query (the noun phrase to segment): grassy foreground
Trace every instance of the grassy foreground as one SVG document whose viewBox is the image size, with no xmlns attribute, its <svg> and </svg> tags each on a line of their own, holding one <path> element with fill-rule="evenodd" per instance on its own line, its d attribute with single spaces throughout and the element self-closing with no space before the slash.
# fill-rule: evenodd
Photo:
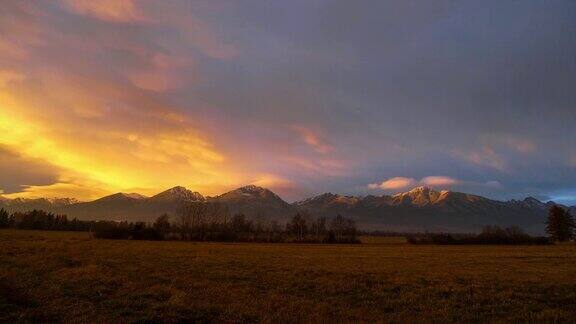
<svg viewBox="0 0 576 324">
<path fill-rule="evenodd" d="M 576 246 L 415 246 L 406 244 L 402 239 L 368 239 L 361 245 L 226 244 L 212 243 L 117 241 L 90 239 L 87 233 L 46 232 L 0 230 L 0 322 L 31 321 L 104 322 L 164 321 L 283 322 L 385 321 L 420 322 L 523 321 L 576 322 Z"/>
</svg>

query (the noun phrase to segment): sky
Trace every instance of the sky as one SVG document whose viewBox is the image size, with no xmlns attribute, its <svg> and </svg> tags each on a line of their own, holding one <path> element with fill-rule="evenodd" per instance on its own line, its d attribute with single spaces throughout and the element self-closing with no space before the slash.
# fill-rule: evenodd
<svg viewBox="0 0 576 324">
<path fill-rule="evenodd" d="M 6 197 L 73 197 L 85 201 L 116 192 L 138 192 L 149 196 L 178 184 L 211 196 L 249 183 L 270 188 L 289 202 L 329 191 L 351 195 L 390 194 L 423 185 L 472 193 L 502 200 L 532 197 L 576 205 L 576 2 L 571 0 L 473 1 L 292 0 L 288 1 L 226 0 L 163 1 L 147 0 L 5 0 L 0 11 L 0 192 Z"/>
</svg>

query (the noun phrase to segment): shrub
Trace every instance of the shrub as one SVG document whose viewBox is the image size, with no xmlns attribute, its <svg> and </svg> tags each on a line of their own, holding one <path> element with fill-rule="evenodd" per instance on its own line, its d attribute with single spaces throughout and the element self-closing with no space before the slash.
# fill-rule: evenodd
<svg viewBox="0 0 576 324">
<path fill-rule="evenodd" d="M 419 236 L 409 236 L 407 240 L 412 244 L 427 244 L 450 245 L 469 245 L 473 244 L 482 245 L 543 245 L 550 244 L 550 240 L 544 237 L 531 237 L 518 227 L 503 228 L 496 226 L 486 226 L 480 234 L 476 235 L 463 235 L 440 233 L 429 233 Z"/>
<path fill-rule="evenodd" d="M 576 223 L 570 212 L 560 206 L 554 205 L 549 209 L 549 213 L 547 222 L 546 231 L 553 240 L 562 242 L 563 241 L 567 241 L 574 237 L 574 231 L 576 228 Z"/>
<path fill-rule="evenodd" d="M 144 223 L 140 222 L 131 226 L 131 238 L 135 240 L 162 240 L 163 238 L 162 234 L 155 228 L 149 227 Z"/>
<path fill-rule="evenodd" d="M 0 209 L 0 228 L 8 228 L 10 225 L 10 217 L 8 213 L 4 208 Z"/>
<path fill-rule="evenodd" d="M 93 234 L 95 238 L 110 239 L 126 239 L 130 238 L 131 234 L 130 228 L 127 223 L 123 222 L 124 223 L 101 221 L 94 224 Z"/>
</svg>

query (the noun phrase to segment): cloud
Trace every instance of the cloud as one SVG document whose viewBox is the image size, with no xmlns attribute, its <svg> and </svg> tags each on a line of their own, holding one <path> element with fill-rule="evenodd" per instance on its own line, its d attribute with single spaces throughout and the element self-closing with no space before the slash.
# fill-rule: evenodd
<svg viewBox="0 0 576 324">
<path fill-rule="evenodd" d="M 97 187 L 88 187 L 77 184 L 69 183 L 55 183 L 44 186 L 27 186 L 20 192 L 12 194 L 4 194 L 3 196 L 10 199 L 19 198 L 50 198 L 73 197 L 82 201 L 87 200 L 85 201 L 96 199 L 109 194 L 107 190 L 102 190 Z"/>
<path fill-rule="evenodd" d="M 574 154 L 570 157 L 569 157 L 568 161 L 568 165 L 569 167 L 573 167 L 576 168 L 576 154 Z"/>
<path fill-rule="evenodd" d="M 421 183 L 428 186 L 441 187 L 447 187 L 455 185 L 461 182 L 460 180 L 451 177 L 445 176 L 430 176 L 424 178 L 420 180 L 420 184 Z"/>
<path fill-rule="evenodd" d="M 526 139 L 522 139 L 518 138 L 508 137 L 506 140 L 507 145 L 511 148 L 518 152 L 526 154 L 533 153 L 537 150 L 537 148 L 536 144 L 531 141 Z"/>
<path fill-rule="evenodd" d="M 380 183 L 374 183 L 367 185 L 371 189 L 381 189 L 386 190 L 401 189 L 408 188 L 414 186 L 417 182 L 414 178 L 399 177 L 395 177 L 384 181 Z"/>
<path fill-rule="evenodd" d="M 55 184 L 90 186 L 110 193 L 138 188 L 151 191 L 179 184 L 210 194 L 254 181 L 263 173 L 289 180 L 314 194 L 329 191 L 353 194 L 366 179 L 378 179 L 382 175 L 418 175 L 416 182 L 424 175 L 446 175 L 463 180 L 456 188 L 498 193 L 499 198 L 508 198 L 528 189 L 547 194 L 558 187 L 573 188 L 576 178 L 565 152 L 572 153 L 576 95 L 571 91 L 576 79 L 572 49 L 575 21 L 568 2 L 523 2 L 453 3 L 443 0 L 433 5 L 413 6 L 401 1 L 371 1 L 362 7 L 346 1 L 268 1 L 262 4 L 233 1 L 57 0 L 53 1 L 3 1 L 0 13 L 0 114 L 0 144 L 22 157 L 50 169 L 46 174 L 9 181 L 9 192 L 32 185 L 37 194 Z M 486 179 L 497 179 L 506 185 L 497 190 L 485 186 Z M 539 26 L 528 34 L 526 26 Z"/>
<path fill-rule="evenodd" d="M 461 181 L 452 177 L 442 176 L 429 176 L 423 178 L 419 181 L 413 178 L 401 177 L 397 177 L 391 178 L 380 183 L 373 183 L 368 185 L 369 189 L 396 190 L 404 189 L 408 189 L 419 185 L 437 187 L 448 187 L 463 183 Z"/>
<path fill-rule="evenodd" d="M 74 19 L 43 2 L 34 2 L 25 11 L 16 4 L 10 4 L 0 14 L 0 34 L 10 35 L 9 39 L 2 38 L 0 46 L 17 39 L 18 51 L 0 51 L 0 145 L 24 159 L 34 161 L 52 172 L 48 182 L 38 174 L 35 181 L 25 176 L 8 182 L 13 196 L 54 195 L 58 193 L 88 198 L 96 194 L 110 193 L 137 188 L 154 193 L 157 189 L 180 184 L 211 194 L 225 187 L 242 184 L 250 180 L 251 176 L 231 163 L 227 154 L 215 144 L 214 136 L 203 129 L 201 117 L 186 112 L 184 108 L 165 97 L 162 92 L 178 88 L 182 82 L 189 82 L 186 75 L 197 53 L 176 43 L 164 43 L 165 37 L 156 34 L 157 29 L 174 28 L 174 24 L 146 24 L 139 26 L 137 32 L 129 28 L 115 28 L 117 21 L 137 21 L 147 13 L 130 1 L 68 1 L 63 5 L 74 13 L 96 17 L 101 21 L 76 24 Z M 1 174 L 15 168 L 1 164 Z M 206 30 L 193 32 L 213 36 L 205 23 Z M 169 17 L 163 16 L 156 21 L 160 23 Z M 74 28 L 74 33 L 60 32 Z M 25 188 L 20 192 L 14 192 L 16 188 Z M 42 19 L 38 19 L 36 13 L 42 14 Z M 7 61 L 9 69 L 3 68 Z"/>
<path fill-rule="evenodd" d="M 22 60 L 28 58 L 28 52 L 24 48 L 8 39 L 0 39 L 0 51 L 5 59 L 11 59 Z"/>
<path fill-rule="evenodd" d="M 142 20 L 143 18 L 137 9 L 135 2 L 132 0 L 61 0 L 61 2 L 65 8 L 75 13 L 92 16 L 105 21 L 114 22 L 132 22 Z"/>
<path fill-rule="evenodd" d="M 5 87 L 9 82 L 16 81 L 21 81 L 25 79 L 24 75 L 20 73 L 8 70 L 0 70 L 0 87 Z"/>
<path fill-rule="evenodd" d="M 511 164 L 518 158 L 518 154 L 514 155 L 514 153 L 520 153 L 520 155 L 525 155 L 533 153 L 537 151 L 537 145 L 531 140 L 507 134 L 484 134 L 480 140 L 482 144 L 480 148 L 471 150 L 463 149 L 459 149 L 453 150 L 453 156 L 464 160 L 476 165 L 491 168 L 505 173 L 511 169 Z"/>
<path fill-rule="evenodd" d="M 334 152 L 335 148 L 326 141 L 318 130 L 313 129 L 302 125 L 293 125 L 289 127 L 300 136 L 304 143 L 305 143 L 311 147 L 317 152 L 323 154 Z"/>
<path fill-rule="evenodd" d="M 349 174 L 350 166 L 339 160 L 327 158 L 311 158 L 295 156 L 289 156 L 280 157 L 281 162 L 287 165 L 297 173 L 305 174 L 307 176 L 318 176 L 341 177 Z"/>
<path fill-rule="evenodd" d="M 491 180 L 493 181 L 488 181 L 483 184 L 487 187 L 494 188 L 501 188 L 502 186 L 502 184 L 498 181 Z"/>
<path fill-rule="evenodd" d="M 259 176 L 254 180 L 249 183 L 251 184 L 267 188 L 272 188 L 272 189 L 276 188 L 281 189 L 289 188 L 293 188 L 295 184 L 291 181 L 282 177 L 276 175 L 270 174 L 264 174 Z"/>
<path fill-rule="evenodd" d="M 183 85 L 183 81 L 178 72 L 182 69 L 189 69 L 193 65 L 191 59 L 189 59 L 174 57 L 161 53 L 156 53 L 149 59 L 150 63 L 148 67 L 127 73 L 127 77 L 133 84 L 142 89 L 160 92 L 177 89 Z"/>
<path fill-rule="evenodd" d="M 478 150 L 467 151 L 461 150 L 454 150 L 453 153 L 454 156 L 467 161 L 471 163 L 479 166 L 483 166 L 495 169 L 502 172 L 507 171 L 508 168 L 506 160 L 492 148 L 487 146 L 485 146 Z"/>
<path fill-rule="evenodd" d="M 0 146 L 0 189 L 7 193 L 11 193 L 20 191 L 23 185 L 48 185 L 58 180 L 60 170 L 41 160 L 26 158 L 15 152 L 8 150 L 4 147 Z"/>
</svg>

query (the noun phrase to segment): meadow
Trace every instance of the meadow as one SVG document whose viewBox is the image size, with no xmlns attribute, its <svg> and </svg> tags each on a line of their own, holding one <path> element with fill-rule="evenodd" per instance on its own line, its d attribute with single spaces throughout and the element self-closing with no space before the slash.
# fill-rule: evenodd
<svg viewBox="0 0 576 324">
<path fill-rule="evenodd" d="M 11 230 L 0 230 L 0 322 L 32 321 L 95 322 L 280 322 L 285 323 L 308 322 L 503 322 L 576 322 L 576 244 L 545 246 L 457 246 L 409 245 L 401 238 L 363 238 L 363 245 L 349 245 L 241 243 L 237 244 L 160 241 L 104 240 L 91 238 L 88 233 Z"/>
</svg>

